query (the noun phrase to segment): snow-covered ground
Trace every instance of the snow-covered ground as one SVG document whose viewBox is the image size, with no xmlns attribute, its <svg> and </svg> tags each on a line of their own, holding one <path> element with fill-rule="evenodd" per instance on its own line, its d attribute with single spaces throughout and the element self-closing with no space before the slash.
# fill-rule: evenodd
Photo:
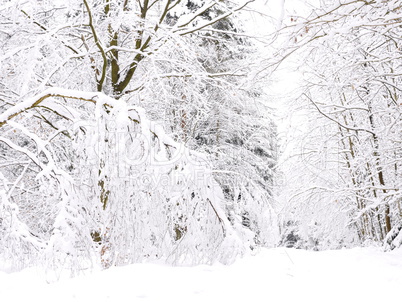
<svg viewBox="0 0 402 302">
<path fill-rule="evenodd" d="M 402 249 L 388 253 L 372 248 L 360 248 L 345 250 L 317 252 L 282 248 L 263 250 L 255 256 L 247 256 L 228 266 L 220 265 L 188 267 L 173 267 L 157 264 L 138 264 L 122 267 L 115 267 L 105 271 L 95 271 L 72 279 L 62 277 L 58 282 L 51 282 L 37 269 L 30 269 L 15 273 L 0 272 L 0 302 L 14 301 L 53 301 L 97 301 L 152 301 L 175 302 L 184 301 L 188 302 L 235 301 L 318 301 L 322 302 L 333 301 L 401 301 L 402 285 Z"/>
</svg>

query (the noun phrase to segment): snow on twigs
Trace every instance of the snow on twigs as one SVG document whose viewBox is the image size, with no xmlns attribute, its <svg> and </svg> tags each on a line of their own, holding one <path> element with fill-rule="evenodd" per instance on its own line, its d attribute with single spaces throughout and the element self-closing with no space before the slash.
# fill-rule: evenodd
<svg viewBox="0 0 402 302">
<path fill-rule="evenodd" d="M 217 260 L 227 263 L 234 261 L 237 255 L 244 253 L 245 249 L 239 236 L 227 218 L 223 209 L 223 193 L 214 179 L 207 157 L 191 150 L 176 142 L 166 135 L 163 128 L 148 120 L 142 108 L 129 106 L 124 101 L 113 99 L 101 93 L 88 92 L 51 88 L 36 96 L 32 97 L 5 111 L 1 116 L 3 134 L 2 141 L 8 143 L 9 151 L 18 151 L 23 160 L 33 167 L 27 172 L 22 172 L 20 179 L 14 180 L 10 174 L 4 173 L 7 182 L 37 183 L 37 187 L 27 192 L 17 190 L 15 197 L 23 194 L 32 198 L 20 201 L 24 211 L 15 214 L 10 222 L 13 228 L 20 228 L 30 215 L 32 206 L 30 200 L 37 199 L 35 206 L 36 216 L 32 222 L 28 221 L 27 234 L 34 234 L 41 246 L 28 246 L 31 264 L 43 262 L 54 269 L 65 267 L 73 272 L 83 270 L 96 264 L 107 267 L 147 260 L 164 259 L 168 262 L 179 264 L 211 263 Z M 57 125 L 65 129 L 49 139 L 46 132 L 33 128 L 23 118 L 41 106 L 45 100 L 47 109 L 59 115 Z M 17 133 L 25 142 L 25 148 L 11 142 L 6 134 Z M 79 112 L 83 102 L 93 107 L 92 111 Z M 1 252 L 17 246 L 4 246 L 5 240 L 0 240 Z M 7 206 L 8 199 L 3 198 L 2 204 Z M 64 114 L 58 113 L 61 107 Z"/>
</svg>

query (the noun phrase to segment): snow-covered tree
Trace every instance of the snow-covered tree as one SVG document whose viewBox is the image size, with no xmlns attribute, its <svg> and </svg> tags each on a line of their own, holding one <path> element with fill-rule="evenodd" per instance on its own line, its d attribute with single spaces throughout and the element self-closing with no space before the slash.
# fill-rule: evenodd
<svg viewBox="0 0 402 302">
<path fill-rule="evenodd" d="M 305 136 L 300 143 L 300 161 L 308 180 L 295 185 L 296 192 L 290 196 L 290 208 L 296 208 L 297 216 L 305 218 L 300 228 L 305 230 L 313 226 L 310 234 L 319 234 L 336 226 L 342 235 L 334 243 L 343 245 L 344 238 L 359 237 L 361 242 L 370 241 L 386 242 L 394 246 L 401 244 L 393 241 L 400 229 L 401 217 L 401 139 L 400 74 L 401 1 L 385 1 L 343 1 L 336 3 L 325 1 L 305 19 L 293 16 L 286 30 L 290 30 L 293 44 L 282 51 L 286 55 L 297 50 L 304 81 L 300 95 L 295 104 L 302 107 L 309 116 Z M 312 235 L 318 237 L 322 241 L 325 236 Z M 321 215 L 327 215 L 324 221 Z"/>
<path fill-rule="evenodd" d="M 271 188 L 275 158 L 275 130 L 261 90 L 248 81 L 247 74 L 254 57 L 251 41 L 245 42 L 234 17 L 248 2 L 210 1 L 185 2 L 179 1 L 107 1 L 70 0 L 66 1 L 41 1 L 37 3 L 8 1 L 1 6 L 0 57 L 0 150 L 2 158 L 1 173 L 1 230 L 0 253 L 5 257 L 18 250 L 14 255 L 23 266 L 40 260 L 57 267 L 67 265 L 74 269 L 86 267 L 97 258 L 104 267 L 149 259 L 165 259 L 171 263 L 229 262 L 250 247 L 272 244 Z"/>
<path fill-rule="evenodd" d="M 4 166 L 13 168 L 2 173 L 2 233 L 1 246 L 5 256 L 12 252 L 19 262 L 27 256 L 31 261 L 46 260 L 57 266 L 63 263 L 76 270 L 94 259 L 93 255 L 99 250 L 102 264 L 107 267 L 113 264 L 122 264 L 145 259 L 157 259 L 162 258 L 174 263 L 189 263 L 208 262 L 219 259 L 225 263 L 244 251 L 240 237 L 229 222 L 223 209 L 223 193 L 215 181 L 205 156 L 189 150 L 166 136 L 163 129 L 148 120 L 141 108 L 126 105 L 123 101 L 112 99 L 101 93 L 90 93 L 52 88 L 7 110 L 0 116 L 2 131 L 1 139 L 3 150 Z M 46 131 L 35 133 L 24 116 L 46 108 L 65 117 L 57 122 L 59 127 L 63 124 L 63 130 Z M 82 102 L 95 103 L 93 112 L 84 118 L 76 114 Z M 74 153 L 74 161 L 69 161 L 70 169 L 65 169 L 65 150 Z M 13 143 L 17 133 L 28 142 L 23 146 Z M 63 143 L 65 136 L 69 137 L 69 141 Z M 67 149 L 68 144 L 76 146 Z M 99 199 L 106 203 L 99 203 Z"/>
</svg>

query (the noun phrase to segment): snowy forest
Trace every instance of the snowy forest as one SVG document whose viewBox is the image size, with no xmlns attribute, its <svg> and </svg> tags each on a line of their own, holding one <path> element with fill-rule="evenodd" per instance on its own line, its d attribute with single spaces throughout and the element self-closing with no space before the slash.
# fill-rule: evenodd
<svg viewBox="0 0 402 302">
<path fill-rule="evenodd" d="M 230 264 L 240 257 L 266 248 L 285 247 L 316 251 L 373 246 L 389 252 L 402 246 L 402 26 L 402 2 L 398 0 L 317 0 L 313 1 L 203 0 L 0 0 L 0 264 L 15 271 L 34 266 L 79 272 L 94 267 L 107 268 L 142 262 L 161 261 L 168 265 Z"/>
</svg>

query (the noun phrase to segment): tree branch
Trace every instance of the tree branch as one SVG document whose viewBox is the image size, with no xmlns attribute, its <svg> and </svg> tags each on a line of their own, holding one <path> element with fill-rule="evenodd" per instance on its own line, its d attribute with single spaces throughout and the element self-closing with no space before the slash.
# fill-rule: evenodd
<svg viewBox="0 0 402 302">
<path fill-rule="evenodd" d="M 44 31 L 49 32 L 47 28 L 36 21 L 28 14 L 23 10 L 20 11 L 27 17 L 27 18 L 32 20 L 35 25 L 36 25 Z M 79 54 L 79 51 L 75 49 L 62 40 L 58 39 L 61 43 L 72 51 L 76 54 Z M 56 37 L 56 35 L 54 34 L 52 34 L 52 37 Z"/>
<path fill-rule="evenodd" d="M 305 93 L 302 94 L 312 103 L 319 113 L 323 115 L 323 116 L 339 125 L 341 127 L 348 130 L 360 132 L 366 132 L 371 134 L 375 136 L 376 134 L 373 132 L 369 130 L 363 128 L 359 128 L 351 127 L 345 125 L 341 123 L 335 119 L 331 117 L 322 111 L 316 103 Z"/>
<path fill-rule="evenodd" d="M 180 33 L 178 34 L 182 36 L 196 32 L 206 27 L 214 24 L 232 15 L 236 12 L 241 10 L 250 3 L 254 2 L 256 0 L 249 0 L 242 5 L 233 10 L 219 16 L 214 19 L 196 27 Z M 182 30 L 184 30 L 184 28 L 179 28 L 173 31 L 174 32 L 178 32 Z"/>
<path fill-rule="evenodd" d="M 102 91 L 104 80 L 105 82 L 107 67 L 107 58 L 104 50 L 97 35 L 95 28 L 94 29 L 92 14 L 89 6 L 87 2 L 87 0 L 83 0 L 84 3 L 88 14 L 89 20 L 89 26 L 92 32 L 93 38 L 94 36 L 94 41 L 100 52 L 103 60 L 103 66 L 101 76 L 102 77 L 98 80 L 97 78 L 97 91 Z"/>
</svg>

